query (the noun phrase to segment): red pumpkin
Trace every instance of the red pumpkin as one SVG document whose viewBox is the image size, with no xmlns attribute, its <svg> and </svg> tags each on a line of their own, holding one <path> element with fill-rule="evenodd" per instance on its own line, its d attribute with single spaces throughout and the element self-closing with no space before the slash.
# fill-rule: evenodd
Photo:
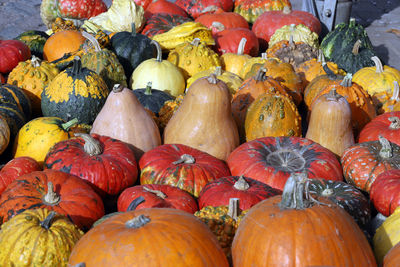
<svg viewBox="0 0 400 267">
<path fill-rule="evenodd" d="M 285 8 L 281 11 L 272 11 L 266 12 L 259 16 L 254 23 L 252 29 L 260 41 L 260 46 L 267 49 L 267 44 L 272 36 L 276 30 L 281 28 L 286 25 L 295 24 L 295 25 L 302 24 L 308 27 L 312 31 L 320 35 L 321 29 L 321 24 L 318 18 L 310 13 L 304 11 L 296 10 L 292 10 L 289 8 Z"/>
<path fill-rule="evenodd" d="M 152 0 L 134 0 L 134 2 L 138 5 L 142 6 L 144 9 L 145 11 L 149 5 L 154 1 Z"/>
<path fill-rule="evenodd" d="M 20 176 L 30 173 L 34 171 L 38 171 L 42 170 L 38 162 L 34 159 L 30 157 L 18 157 L 11 160 L 4 165 L 0 171 L 0 195 L 12 181 L 16 179 Z"/>
<path fill-rule="evenodd" d="M 239 198 L 239 207 L 241 210 L 245 210 L 249 209 L 260 201 L 275 195 L 281 194 L 281 191 L 273 188 L 263 183 L 247 177 L 241 176 L 229 176 L 217 179 L 207 184 L 200 193 L 198 200 L 200 209 L 201 209 L 207 206 L 211 206 L 216 207 L 225 205 L 228 206 L 230 198 Z"/>
<path fill-rule="evenodd" d="M 204 186 L 209 182 L 221 177 L 230 175 L 228 167 L 225 162 L 209 154 L 182 144 L 164 144 L 146 152 L 139 161 L 139 167 L 141 172 L 140 177 L 140 182 L 142 185 L 147 184 L 167 184 L 178 187 L 197 197 Z"/>
<path fill-rule="evenodd" d="M 385 171 L 393 169 L 399 169 L 400 163 L 400 146 L 387 140 L 385 137 L 379 137 L 379 141 L 373 141 L 358 143 L 353 146 L 346 148 L 342 155 L 341 160 L 344 177 L 349 183 L 366 192 L 369 192 L 372 185 L 378 175 Z"/>
<path fill-rule="evenodd" d="M 233 53 L 237 53 L 239 44 L 242 38 L 246 38 L 246 42 L 244 47 L 243 54 L 247 54 L 254 57 L 258 55 L 259 49 L 259 43 L 257 38 L 255 34 L 250 30 L 246 28 L 231 28 L 216 33 L 214 36 L 215 42 L 216 43 L 214 49 L 218 54 Z"/>
<path fill-rule="evenodd" d="M 222 9 L 218 8 L 215 12 L 211 13 L 205 13 L 198 17 L 195 21 L 199 22 L 208 28 L 212 30 L 213 35 L 220 31 L 229 29 L 234 28 L 244 28 L 249 29 L 249 25 L 247 21 L 239 14 L 234 12 L 226 12 Z"/>
<path fill-rule="evenodd" d="M 218 10 L 216 9 L 220 8 L 227 12 L 232 11 L 233 7 L 233 0 L 175 0 L 175 4 L 179 6 L 187 12 L 191 17 L 195 19 L 204 13 L 209 12 L 213 10 Z"/>
<path fill-rule="evenodd" d="M 400 146 L 400 111 L 394 111 L 392 112 L 387 112 L 377 116 L 364 126 L 359 135 L 358 140 L 359 143 L 378 140 L 379 135 Z"/>
<path fill-rule="evenodd" d="M 49 169 L 60 170 L 77 176 L 89 182 L 93 187 L 101 196 L 110 195 L 116 195 L 123 191 L 127 187 L 131 186 L 136 182 L 138 174 L 137 165 L 133 150 L 129 145 L 121 141 L 105 136 L 94 134 L 75 134 L 81 137 L 66 140 L 58 143 L 51 148 L 46 156 L 44 163 L 44 168 Z"/>
<path fill-rule="evenodd" d="M 148 20 L 144 28 L 141 33 L 144 35 L 148 36 L 150 38 L 157 34 L 160 34 L 168 31 L 174 27 L 183 23 L 187 22 L 192 21 L 190 18 L 181 16 L 181 15 L 162 13 L 158 13 L 153 15 L 148 19 Z"/>
<path fill-rule="evenodd" d="M 101 0 L 84 0 L 86 1 L 78 0 L 58 0 L 58 11 L 63 17 L 77 19 L 88 19 L 92 17 L 96 16 L 106 11 L 107 11 L 107 7 L 105 3 Z"/>
<path fill-rule="evenodd" d="M 102 200 L 86 182 L 76 176 L 55 170 L 45 170 L 32 172 L 19 177 L 9 184 L 5 191 L 1 194 L 0 201 L 0 222 L 3 223 L 12 217 L 28 209 L 37 208 L 46 208 L 65 215 L 81 229 L 89 229 L 93 223 L 104 215 L 104 208 Z"/>
<path fill-rule="evenodd" d="M 263 137 L 245 143 L 236 148 L 229 156 L 227 162 L 232 175 L 238 176 L 243 175 L 270 185 L 272 187 L 282 190 L 287 180 L 292 173 L 298 173 L 302 172 L 306 173 L 309 178 L 322 178 L 330 180 L 342 181 L 343 179 L 341 166 L 334 153 L 318 144 L 308 139 L 299 137 Z"/>
<path fill-rule="evenodd" d="M 31 55 L 30 48 L 26 44 L 21 41 L 17 40 L 0 40 L 0 73 L 9 73 L 13 68 L 17 66 L 20 61 L 25 61 L 30 59 Z"/>
<path fill-rule="evenodd" d="M 184 17 L 188 17 L 188 15 L 186 11 L 179 6 L 174 3 L 170 1 L 164 0 L 158 0 L 150 3 L 147 7 L 144 14 L 145 19 L 147 20 L 151 17 L 156 14 L 161 14 L 163 13 L 173 15 L 178 15 Z"/>
<path fill-rule="evenodd" d="M 117 202 L 118 210 L 122 212 L 127 211 L 132 202 L 136 200 L 141 197 L 143 198 L 143 202 L 141 202 L 132 209 L 130 210 L 136 210 L 146 208 L 173 208 L 182 210 L 193 214 L 194 212 L 198 211 L 198 207 L 197 202 L 189 193 L 177 187 L 169 185 L 157 184 L 148 184 L 146 185 L 139 185 L 125 189 L 120 195 Z"/>
<path fill-rule="evenodd" d="M 390 216 L 400 204 L 400 170 L 398 169 L 386 171 L 378 175 L 373 183 L 372 182 L 370 193 L 370 198 L 376 209 L 380 213 L 385 216 Z"/>
</svg>

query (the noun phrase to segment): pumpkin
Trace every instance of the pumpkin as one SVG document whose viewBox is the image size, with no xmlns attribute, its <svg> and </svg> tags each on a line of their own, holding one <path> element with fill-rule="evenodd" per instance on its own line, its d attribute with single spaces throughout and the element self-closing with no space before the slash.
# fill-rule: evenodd
<svg viewBox="0 0 400 267">
<path fill-rule="evenodd" d="M 235 12 L 241 15 L 250 23 L 254 23 L 258 17 L 267 11 L 267 13 L 271 11 L 278 10 L 283 10 L 284 7 L 291 8 L 291 2 L 288 0 L 284 0 L 274 1 L 268 0 L 260 1 L 239 0 L 234 2 L 234 12 Z"/>
<path fill-rule="evenodd" d="M 151 43 L 151 39 L 144 35 L 136 32 L 135 28 L 135 24 L 132 23 L 132 32 L 124 31 L 118 32 L 111 37 L 111 50 L 116 54 L 119 61 L 122 65 L 125 73 L 127 77 L 131 77 L 132 73 L 140 63 L 155 56 L 156 52 Z"/>
<path fill-rule="evenodd" d="M 225 11 L 230 11 L 233 9 L 234 1 L 230 0 L 224 0 L 220 1 L 216 0 L 176 0 L 175 3 L 176 4 L 186 11 L 191 17 L 195 19 L 205 13 L 219 8 Z"/>
<path fill-rule="evenodd" d="M 83 67 L 80 58 L 78 57 L 74 59 L 72 67 L 68 68 L 57 75 L 43 91 L 41 97 L 41 106 L 43 115 L 48 117 L 53 116 L 59 117 L 67 121 L 77 117 L 80 123 L 92 124 L 105 102 L 109 93 L 109 90 L 106 83 L 98 74 L 93 71 Z"/>
<path fill-rule="evenodd" d="M 208 183 L 204 186 L 199 195 L 198 201 L 199 203 L 199 208 L 202 209 L 207 206 L 211 206 L 215 207 L 222 206 L 228 206 L 231 198 L 239 198 L 239 206 L 240 210 L 247 210 L 259 202 L 265 199 L 282 193 L 281 191 L 273 188 L 263 183 L 248 177 L 240 176 L 225 176 L 227 177 L 222 177 Z"/>
<path fill-rule="evenodd" d="M 221 177 L 231 175 L 226 163 L 210 155 L 195 148 L 181 144 L 164 144 L 153 149 L 145 153 L 139 162 L 140 174 L 140 185 L 155 184 L 165 184 L 178 187 L 197 197 L 204 186 L 210 182 Z"/>
<path fill-rule="evenodd" d="M 150 263 L 167 267 L 200 266 L 212 266 L 229 267 L 228 262 L 218 242 L 206 225 L 189 213 L 177 209 L 165 208 L 154 208 L 150 209 L 142 209 L 115 215 L 90 230 L 75 244 L 69 259 L 69 265 L 73 266 L 82 262 L 88 266 L 96 266 L 103 267 L 112 265 L 125 266 L 144 266 Z M 95 258 L 89 251 L 102 251 Z M 128 243 L 130 253 L 126 253 Z M 107 242 L 101 241 L 107 236 Z M 163 234 L 160 234 L 161 228 Z"/>
<path fill-rule="evenodd" d="M 20 61 L 24 61 L 30 58 L 31 56 L 30 48 L 23 42 L 18 40 L 0 40 L 0 72 L 5 74 L 10 72 Z"/>
<path fill-rule="evenodd" d="M 16 215 L 21 213 L 26 210 L 34 208 L 46 208 L 65 215 L 75 224 L 82 229 L 89 229 L 96 220 L 104 215 L 104 208 L 102 200 L 98 194 L 84 181 L 74 175 L 55 170 L 46 170 L 42 171 L 36 171 L 20 176 L 9 184 L 0 197 L 0 217 L 2 224 Z"/>
<path fill-rule="evenodd" d="M 41 209 L 36 209 L 26 210 L 12 218 L 11 220 L 2 225 L 0 236 L 0 244 L 2 248 L 0 255 L 0 264 L 4 266 L 25 266 L 28 262 L 32 266 L 67 266 L 68 259 L 75 243 L 85 234 L 65 216 L 45 208 Z"/>
<path fill-rule="evenodd" d="M 160 45 L 156 41 L 152 40 L 151 43 L 156 47 L 157 51 L 157 58 L 148 59 L 139 64 L 132 74 L 130 78 L 130 87 L 134 90 L 142 88 L 146 88 L 147 84 L 151 82 L 153 87 L 165 92 L 173 96 L 177 96 L 183 93 L 185 89 L 185 80 L 184 76 L 179 68 L 174 64 L 167 60 L 162 60 L 162 51 Z"/>
<path fill-rule="evenodd" d="M 232 245 L 232 261 L 234 266 L 241 267 L 254 265 L 259 266 L 371 266 L 377 266 L 371 247 L 363 233 L 350 215 L 345 211 L 325 198 L 310 199 L 307 190 L 308 179 L 301 174 L 291 176 L 288 180 L 281 196 L 275 196 L 262 201 L 251 208 L 238 226 Z"/>
<path fill-rule="evenodd" d="M 346 148 L 355 144 L 352 126 L 352 114 L 350 105 L 346 99 L 346 98 L 337 93 L 334 86 L 329 93 L 321 95 L 313 104 L 309 122 L 307 132 L 305 137 L 316 142 L 332 151 L 340 158 Z"/>
<path fill-rule="evenodd" d="M 319 35 L 321 32 L 321 22 L 317 17 L 310 13 L 305 11 L 299 10 L 293 10 L 289 7 L 283 7 L 283 10 L 277 10 L 266 12 L 262 14 L 254 21 L 252 29 L 260 41 L 260 47 L 266 49 L 271 37 L 275 32 L 276 30 L 281 28 L 286 25 L 295 24 L 302 24 L 306 26 L 313 32 Z"/>
<path fill-rule="evenodd" d="M 178 25 L 174 27 L 166 32 L 154 35 L 152 39 L 158 42 L 163 50 L 171 51 L 181 46 L 181 44 L 188 42 L 190 43 L 197 38 L 199 39 L 207 45 L 215 45 L 215 41 L 212 35 L 211 30 L 206 27 L 198 22 L 190 21 Z"/>
<path fill-rule="evenodd" d="M 240 14 L 233 12 L 227 12 L 222 9 L 218 8 L 217 10 L 211 13 L 204 13 L 194 20 L 200 23 L 212 30 L 213 36 L 222 29 L 224 30 L 232 28 L 245 28 L 249 29 L 249 25 L 247 21 Z"/>
<path fill-rule="evenodd" d="M 133 150 L 129 145 L 121 141 L 105 136 L 95 134 L 75 133 L 78 138 L 73 138 L 59 142 L 52 147 L 47 154 L 44 163 L 44 168 L 49 169 L 62 171 L 77 176 L 86 181 L 102 196 L 109 195 L 117 195 L 122 192 L 125 188 L 131 186 L 136 182 L 138 175 L 137 165 Z"/>
<path fill-rule="evenodd" d="M 52 34 L 47 40 L 44 46 L 43 51 L 43 58 L 50 62 L 61 58 L 66 53 L 77 51 L 80 47 L 86 40 L 83 36 L 81 32 L 76 30 L 65 30 Z"/>
<path fill-rule="evenodd" d="M 378 212 L 387 217 L 391 215 L 400 204 L 400 199 L 398 194 L 400 187 L 400 170 L 396 169 L 385 171 L 376 176 L 375 180 L 372 184 L 370 190 L 370 198 L 375 207 Z"/>
<path fill-rule="evenodd" d="M 81 56 L 82 67 L 93 71 L 99 75 L 104 81 L 109 89 L 110 90 L 116 84 L 121 84 L 125 86 L 127 85 L 127 79 L 125 75 L 124 69 L 122 65 L 119 61 L 116 55 L 111 51 L 107 49 L 102 49 L 99 43 L 95 37 L 88 33 L 82 32 L 83 36 L 90 41 L 93 47 L 94 47 L 94 51 L 88 51 Z"/>
<path fill-rule="evenodd" d="M 5 117 L 0 113 L 0 155 L 6 150 L 10 142 L 10 128 L 7 121 Z"/>
<path fill-rule="evenodd" d="M 323 88 L 316 96 L 309 107 L 309 110 L 312 111 L 313 106 L 316 101 L 320 96 L 329 92 L 334 87 L 337 93 L 345 97 L 350 105 L 352 118 L 352 125 L 354 132 L 354 136 L 356 137 L 364 126 L 371 120 L 376 117 L 376 112 L 375 107 L 370 96 L 362 87 L 357 84 L 352 82 L 352 76 L 349 72 L 343 79 L 339 85 L 335 84 L 331 84 Z"/>
<path fill-rule="evenodd" d="M 256 97 L 252 103 L 248 106 L 244 124 L 246 141 L 250 141 L 259 138 L 269 136 L 302 136 L 301 125 L 301 118 L 298 110 L 291 98 L 286 95 L 268 92 L 269 93 L 264 93 Z"/>
<path fill-rule="evenodd" d="M 35 55 L 36 57 L 43 58 L 43 48 L 45 43 L 49 37 L 49 36 L 46 32 L 42 31 L 34 30 L 29 30 L 21 33 L 16 37 L 13 39 L 19 40 L 23 42 L 29 47 L 31 54 L 31 55 Z"/>
<path fill-rule="evenodd" d="M 241 38 L 239 43 L 237 46 L 237 52 L 235 53 L 229 52 L 231 53 L 225 53 L 220 56 L 221 60 L 222 66 L 224 69 L 237 75 L 241 74 L 240 73 L 241 68 L 247 60 L 251 58 L 250 54 L 245 54 L 244 52 L 244 48 L 247 42 L 247 40 L 244 36 L 243 38 Z"/>
<path fill-rule="evenodd" d="M 186 42 L 179 45 L 173 50 L 169 52 L 167 60 L 171 62 L 179 68 L 182 72 L 186 80 L 195 74 L 201 71 L 206 70 L 212 67 L 221 66 L 221 62 L 219 57 L 206 43 L 202 41 L 198 38 L 194 38 L 192 42 Z"/>
<path fill-rule="evenodd" d="M 238 55 L 247 54 L 251 56 L 257 56 L 259 52 L 259 43 L 257 38 L 254 33 L 250 29 L 246 28 L 228 28 L 230 29 L 225 29 L 218 32 L 214 35 L 214 37 L 216 44 L 213 49 L 220 55 L 231 53 L 237 53 Z M 240 43 L 243 38 L 247 39 L 244 45 L 239 48 Z"/>
<path fill-rule="evenodd" d="M 55 64 L 46 62 L 41 60 L 33 55 L 31 60 L 24 61 L 19 63 L 9 74 L 7 82 L 21 88 L 28 97 L 31 103 L 33 113 L 37 116 L 41 116 L 41 94 L 44 88 L 50 83 L 52 79 L 58 75 L 60 71 L 58 69 Z"/>
<path fill-rule="evenodd" d="M 117 204 L 118 206 L 118 211 L 127 211 L 128 207 L 138 198 L 143 197 L 144 201 L 135 207 L 135 210 L 139 209 L 148 208 L 173 208 L 182 210 L 194 214 L 198 209 L 197 200 L 187 192 L 177 187 L 169 185 L 163 184 L 147 184 L 145 185 L 139 185 L 132 187 L 126 189 L 119 195 Z"/>
<path fill-rule="evenodd" d="M 146 87 L 147 88 L 137 89 L 133 90 L 133 92 L 137 98 L 144 108 L 148 109 L 155 113 L 157 115 L 162 107 L 166 101 L 175 99 L 174 98 L 174 97 L 164 91 L 152 88 L 152 82 L 149 82 Z"/>
<path fill-rule="evenodd" d="M 364 126 L 359 135 L 358 140 L 359 143 L 379 140 L 379 136 L 385 137 L 387 139 L 391 142 L 400 145 L 400 139 L 398 138 L 400 129 L 400 111 L 394 111 L 392 112 L 388 112 L 379 115 L 373 119 L 368 123 Z"/>
<path fill-rule="evenodd" d="M 25 115 L 15 103 L 5 102 L 0 102 L 0 115 L 6 122 L 10 130 L 10 141 L 8 142 L 12 142 L 12 141 L 18 133 L 19 129 L 27 122 Z"/>
<path fill-rule="evenodd" d="M 165 0 L 159 0 L 154 2 L 150 1 L 149 5 L 145 9 L 144 16 L 146 20 L 146 24 L 145 29 L 149 24 L 149 20 L 150 18 L 150 21 L 153 16 L 158 18 L 165 17 L 173 18 L 178 19 L 183 17 L 188 19 L 184 21 L 188 21 L 192 20 L 188 18 L 188 15 L 186 11 L 182 8 L 173 2 L 172 2 Z"/>
<path fill-rule="evenodd" d="M 60 118 L 56 117 L 38 117 L 26 123 L 19 131 L 15 139 L 13 146 L 13 156 L 16 157 L 28 156 L 33 158 L 40 164 L 42 165 L 47 153 L 52 146 L 61 141 L 68 139 L 73 136 L 72 127 L 78 123 L 78 119 L 73 119 L 67 122 Z"/>
<path fill-rule="evenodd" d="M 34 171 L 38 171 L 42 170 L 41 167 L 37 161 L 30 157 L 17 157 L 9 161 L 1 168 L 0 173 L 0 195 L 12 181 L 16 179 L 20 176 L 30 173 Z"/>
<path fill-rule="evenodd" d="M 239 145 L 238 129 L 231 113 L 231 95 L 226 84 L 220 80 L 219 81 L 213 73 L 210 76 L 197 79 L 189 88 L 180 107 L 168 123 L 164 131 L 164 144 L 173 144 L 177 143 L 184 144 L 208 153 L 220 159 L 225 160 L 234 148 Z"/>
<path fill-rule="evenodd" d="M 342 168 L 335 154 L 317 143 L 305 138 L 297 137 L 265 137 L 247 142 L 236 148 L 229 156 L 227 163 L 232 175 L 237 176 L 243 175 L 267 184 L 274 188 L 282 190 L 289 176 L 293 173 L 299 173 L 303 172 L 307 174 L 309 178 L 322 178 L 330 180 L 339 181 L 343 180 Z"/>
<path fill-rule="evenodd" d="M 269 43 L 268 41 L 268 46 L 271 47 L 275 44 L 283 40 L 290 40 L 292 39 L 294 43 L 301 42 L 306 43 L 312 47 L 317 48 L 319 47 L 319 42 L 318 37 L 320 37 L 316 33 L 311 31 L 308 27 L 302 24 L 292 24 L 288 25 L 285 25 L 275 31 L 275 32 L 271 37 Z"/>
<path fill-rule="evenodd" d="M 369 192 L 372 185 L 379 174 L 385 171 L 399 168 L 400 164 L 399 160 L 400 146 L 387 140 L 387 139 L 381 136 L 380 135 L 379 140 L 359 143 L 347 148 L 344 152 L 341 158 L 341 162 L 343 169 L 343 173 L 345 178 L 349 183 L 366 192 Z"/>
<path fill-rule="evenodd" d="M 17 86 L 9 84 L 0 84 L 0 106 L 6 106 L 6 104 L 14 104 L 21 112 L 23 116 L 28 121 L 31 117 L 32 113 L 31 103 L 29 97 L 25 94 L 23 89 Z"/>
<path fill-rule="evenodd" d="M 398 264 L 399 260 L 400 243 L 398 243 L 392 247 L 384 257 L 383 262 L 383 266 L 386 267 L 394 267 Z"/>
<path fill-rule="evenodd" d="M 361 229 L 365 229 L 371 221 L 371 211 L 369 199 L 359 190 L 355 187 L 345 182 L 341 181 L 336 181 L 316 178 L 311 180 L 310 178 L 308 188 L 310 195 L 319 197 L 323 197 L 327 198 L 348 212 L 353 218 L 360 227 Z"/>
<path fill-rule="evenodd" d="M 247 74 L 250 72 L 253 74 L 254 74 L 254 69 L 258 69 L 268 60 L 267 55 L 266 53 L 261 53 L 261 56 L 257 57 L 253 57 L 247 60 L 241 69 L 239 76 L 242 78 L 248 77 L 252 76 Z"/>
<path fill-rule="evenodd" d="M 352 81 L 357 83 L 372 96 L 375 105 L 381 105 L 387 101 L 393 94 L 393 82 L 395 81 L 400 82 L 400 71 L 392 67 L 383 64 L 377 56 L 371 58 L 375 65 L 374 67 L 370 67 L 366 66 L 354 73 Z"/>
<path fill-rule="evenodd" d="M 155 13 L 148 18 L 145 26 L 141 33 L 151 38 L 156 35 L 164 33 L 172 29 L 177 26 L 186 22 L 192 21 L 191 19 L 185 16 L 180 15 L 176 14 L 164 13 Z M 154 5 L 160 4 L 165 2 L 166 3 L 174 5 L 175 4 L 166 0 L 159 0 L 155 2 L 154 1 Z M 148 11 L 145 11 L 145 15 L 146 13 Z"/>
<path fill-rule="evenodd" d="M 157 146 L 161 145 L 161 138 L 159 130 L 155 122 L 139 101 L 131 89 L 125 88 L 117 83 L 108 97 L 106 102 L 93 123 L 91 133 L 94 133 L 111 137 L 120 140 L 129 144 L 134 148 L 136 160 L 139 160 L 143 153 Z M 142 135 L 144 131 L 147 135 Z"/>
</svg>

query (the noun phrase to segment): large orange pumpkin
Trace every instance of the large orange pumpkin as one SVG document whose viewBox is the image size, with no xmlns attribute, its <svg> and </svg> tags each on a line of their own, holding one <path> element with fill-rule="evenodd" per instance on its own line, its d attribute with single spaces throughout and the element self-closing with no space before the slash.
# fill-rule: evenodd
<svg viewBox="0 0 400 267">
<path fill-rule="evenodd" d="M 74 30 L 64 30 L 57 32 L 48 38 L 43 48 L 43 55 L 44 59 L 50 62 L 58 59 L 64 56 L 64 54 L 72 52 L 77 51 L 84 42 L 85 42 L 86 38 L 82 35 L 80 31 Z"/>
</svg>

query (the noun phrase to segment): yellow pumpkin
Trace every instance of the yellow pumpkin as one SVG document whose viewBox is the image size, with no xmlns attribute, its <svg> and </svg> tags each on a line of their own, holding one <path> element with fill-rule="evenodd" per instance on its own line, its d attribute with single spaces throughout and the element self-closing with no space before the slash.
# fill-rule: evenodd
<svg viewBox="0 0 400 267">
<path fill-rule="evenodd" d="M 32 59 L 18 63 L 18 64 L 9 74 L 8 78 L 7 83 L 15 85 L 23 89 L 26 94 L 30 100 L 32 105 L 32 110 L 34 115 L 41 116 L 41 94 L 43 90 L 50 82 L 53 78 L 59 74 L 59 70 L 55 64 L 40 60 L 40 59 L 32 55 Z"/>
<path fill-rule="evenodd" d="M 268 43 L 269 47 L 271 47 L 278 42 L 284 40 L 288 40 L 292 37 L 294 42 L 303 42 L 308 44 L 311 46 L 318 48 L 319 46 L 319 39 L 318 41 L 319 35 L 314 32 L 313 32 L 306 26 L 302 24 L 292 24 L 288 25 L 285 25 L 275 31 L 275 32 L 271 37 L 269 42 Z"/>
<path fill-rule="evenodd" d="M 248 60 L 252 58 L 249 54 L 244 54 L 245 43 L 246 45 L 247 40 L 246 38 L 242 38 L 238 46 L 237 53 L 226 53 L 221 55 L 221 59 L 222 65 L 225 70 L 233 73 L 237 75 L 240 75 L 241 70 L 244 65 Z"/>
<path fill-rule="evenodd" d="M 77 124 L 78 120 L 76 119 L 66 122 L 60 118 L 56 117 L 38 117 L 28 122 L 20 129 L 14 142 L 13 151 L 13 157 L 29 156 L 36 160 L 39 164 L 43 164 L 46 154 L 53 145 L 61 141 L 68 139 L 73 136 L 73 132 L 70 128 Z"/>
<path fill-rule="evenodd" d="M 67 265 L 72 249 L 78 240 L 85 234 L 65 216 L 46 209 L 28 209 L 12 218 L 1 226 L 0 237 L 0 266 L 57 266 L 62 267 Z"/>
<path fill-rule="evenodd" d="M 201 42 L 199 38 L 195 38 L 192 42 L 186 42 L 179 45 L 173 50 L 168 54 L 167 60 L 178 66 L 184 75 L 185 79 L 187 79 L 199 72 L 206 70 L 212 67 L 221 66 L 221 62 L 219 57 L 217 53 L 212 50 L 206 43 L 202 41 Z"/>
</svg>

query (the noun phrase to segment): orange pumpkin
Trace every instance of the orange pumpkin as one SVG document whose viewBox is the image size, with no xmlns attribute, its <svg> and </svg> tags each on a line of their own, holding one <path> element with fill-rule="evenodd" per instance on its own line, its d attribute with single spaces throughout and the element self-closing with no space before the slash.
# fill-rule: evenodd
<svg viewBox="0 0 400 267">
<path fill-rule="evenodd" d="M 383 267 L 397 267 L 400 261 L 400 243 L 398 243 L 394 246 L 393 246 L 385 256 L 383 260 Z"/>
<path fill-rule="evenodd" d="M 82 35 L 80 31 L 74 30 L 63 30 L 53 34 L 53 35 L 48 38 L 44 46 L 43 51 L 43 55 L 44 59 L 50 62 L 58 59 L 64 56 L 65 53 L 74 52 L 79 50 L 80 46 L 85 42 L 86 38 Z"/>
</svg>

